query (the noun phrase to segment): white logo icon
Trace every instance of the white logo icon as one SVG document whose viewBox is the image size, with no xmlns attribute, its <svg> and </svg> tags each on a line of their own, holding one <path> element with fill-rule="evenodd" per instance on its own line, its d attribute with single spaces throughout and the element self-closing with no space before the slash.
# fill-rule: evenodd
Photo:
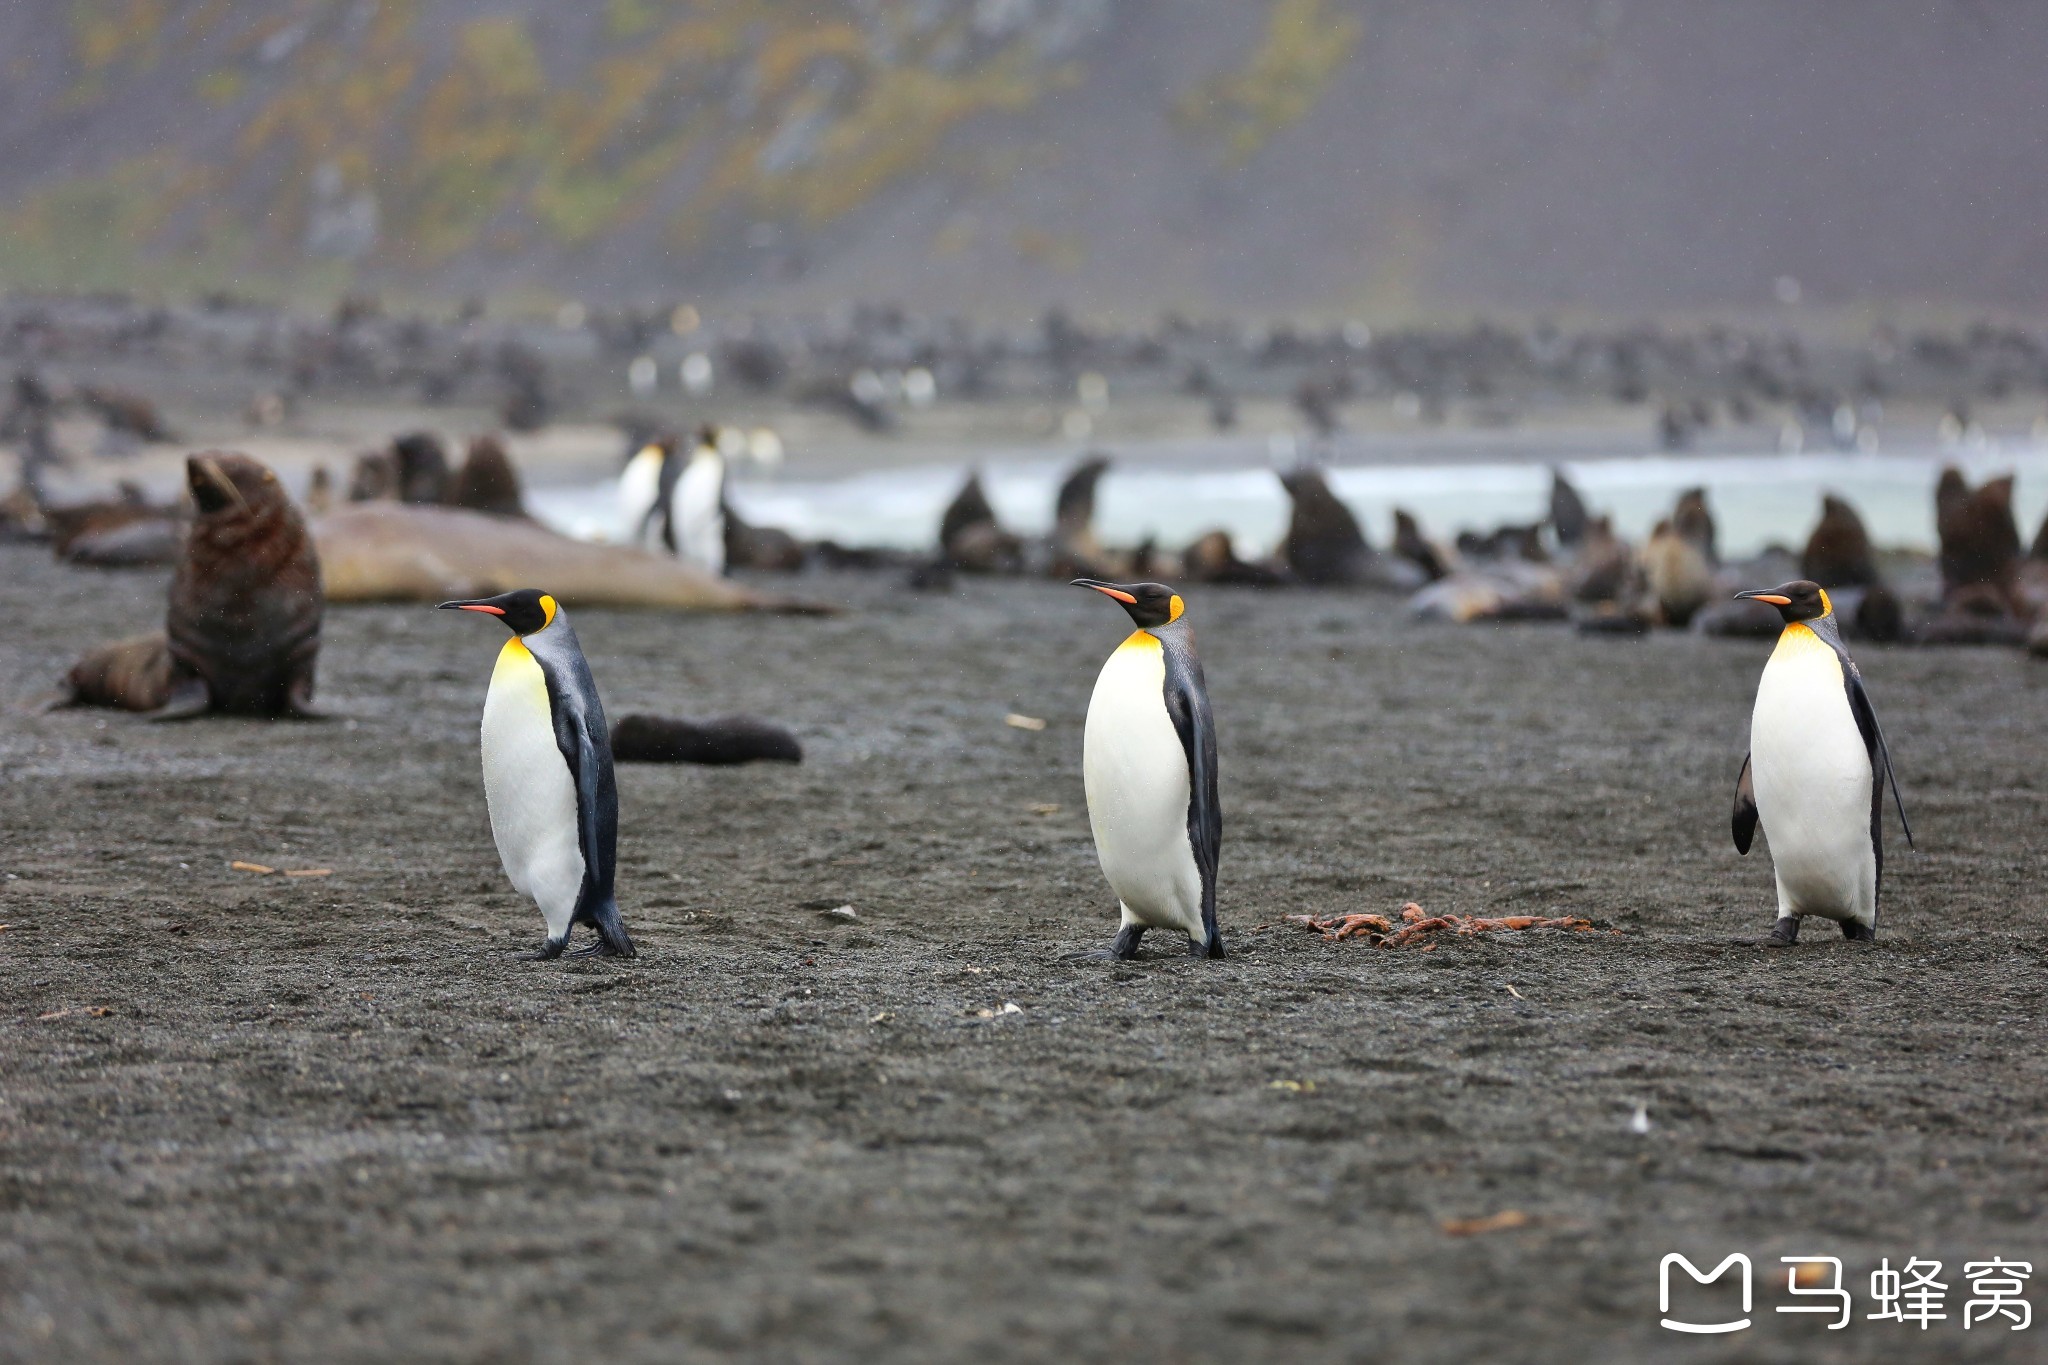
<svg viewBox="0 0 2048 1365">
<path fill-rule="evenodd" d="M 1674 1264 L 1680 1266 L 1697 1283 L 1704 1285 L 1718 1280 L 1732 1266 L 1740 1264 L 1741 1310 L 1746 1316 L 1752 1309 L 1752 1267 L 1748 1256 L 1739 1252 L 1730 1254 L 1709 1273 L 1703 1273 L 1681 1253 L 1666 1254 L 1659 1265 L 1660 1313 L 1670 1313 L 1671 1269 Z M 1696 1334 L 1723 1334 L 1747 1329 L 1752 1324 L 1748 1316 L 1735 1321 L 1711 1324 L 1688 1323 L 1666 1316 L 1661 1319 L 1662 1327 L 1678 1332 Z"/>
</svg>

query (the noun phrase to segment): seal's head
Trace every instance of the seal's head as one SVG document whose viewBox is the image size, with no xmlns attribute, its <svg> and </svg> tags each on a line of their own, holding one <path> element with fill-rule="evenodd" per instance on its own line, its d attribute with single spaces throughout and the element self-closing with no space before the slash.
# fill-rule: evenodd
<svg viewBox="0 0 2048 1365">
<path fill-rule="evenodd" d="M 188 457 L 186 475 L 187 486 L 197 510 L 203 516 L 234 510 L 249 511 L 274 504 L 283 498 L 283 491 L 272 471 L 251 457 L 220 451 L 208 451 Z"/>
</svg>

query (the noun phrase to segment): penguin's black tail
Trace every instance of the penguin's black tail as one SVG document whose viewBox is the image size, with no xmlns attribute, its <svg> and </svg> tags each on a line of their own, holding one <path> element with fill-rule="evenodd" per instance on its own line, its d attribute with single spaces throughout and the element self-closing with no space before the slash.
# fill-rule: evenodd
<svg viewBox="0 0 2048 1365">
<path fill-rule="evenodd" d="M 636 957 L 636 950 L 622 920 L 615 899 L 608 896 L 592 911 L 591 921 L 607 954 L 627 958 Z"/>
</svg>

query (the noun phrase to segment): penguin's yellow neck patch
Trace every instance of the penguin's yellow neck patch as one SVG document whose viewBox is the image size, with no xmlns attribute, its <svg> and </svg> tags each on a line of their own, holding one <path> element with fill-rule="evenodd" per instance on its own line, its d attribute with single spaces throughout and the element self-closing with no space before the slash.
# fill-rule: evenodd
<svg viewBox="0 0 2048 1365">
<path fill-rule="evenodd" d="M 1119 646 L 1119 650 L 1147 650 L 1158 651 L 1162 649 L 1161 641 L 1146 629 L 1139 629 L 1126 638 Z"/>
<path fill-rule="evenodd" d="M 1834 657 L 1834 648 L 1804 623 L 1795 622 L 1787 624 L 1782 632 L 1773 657 L 1802 655 L 1815 651 Z"/>
<path fill-rule="evenodd" d="M 1183 600 L 1177 593 L 1170 598 L 1169 609 L 1169 623 L 1176 621 L 1182 616 L 1185 610 L 1185 605 Z"/>
<path fill-rule="evenodd" d="M 543 594 L 539 599 L 539 603 L 544 613 L 544 624 L 543 629 L 552 625 L 557 613 L 558 607 L 554 598 L 550 595 Z"/>
</svg>

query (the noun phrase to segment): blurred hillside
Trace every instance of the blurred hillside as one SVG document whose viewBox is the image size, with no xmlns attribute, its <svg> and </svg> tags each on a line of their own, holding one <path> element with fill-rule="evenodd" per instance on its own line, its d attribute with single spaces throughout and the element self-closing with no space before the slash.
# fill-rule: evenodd
<svg viewBox="0 0 2048 1365">
<path fill-rule="evenodd" d="M 1496 0 L 1464 5 L 1362 0 L 468 0 L 55 0 L 0 9 L 0 286 L 320 293 L 366 287 L 452 300 L 475 294 L 623 301 L 651 294 L 809 308 L 854 297 L 935 310 L 1278 310 L 1430 316 L 1482 308 L 1606 312 L 1912 305 L 2037 313 L 2048 300 L 2048 139 L 2048 8 L 1954 0 Z"/>
</svg>

